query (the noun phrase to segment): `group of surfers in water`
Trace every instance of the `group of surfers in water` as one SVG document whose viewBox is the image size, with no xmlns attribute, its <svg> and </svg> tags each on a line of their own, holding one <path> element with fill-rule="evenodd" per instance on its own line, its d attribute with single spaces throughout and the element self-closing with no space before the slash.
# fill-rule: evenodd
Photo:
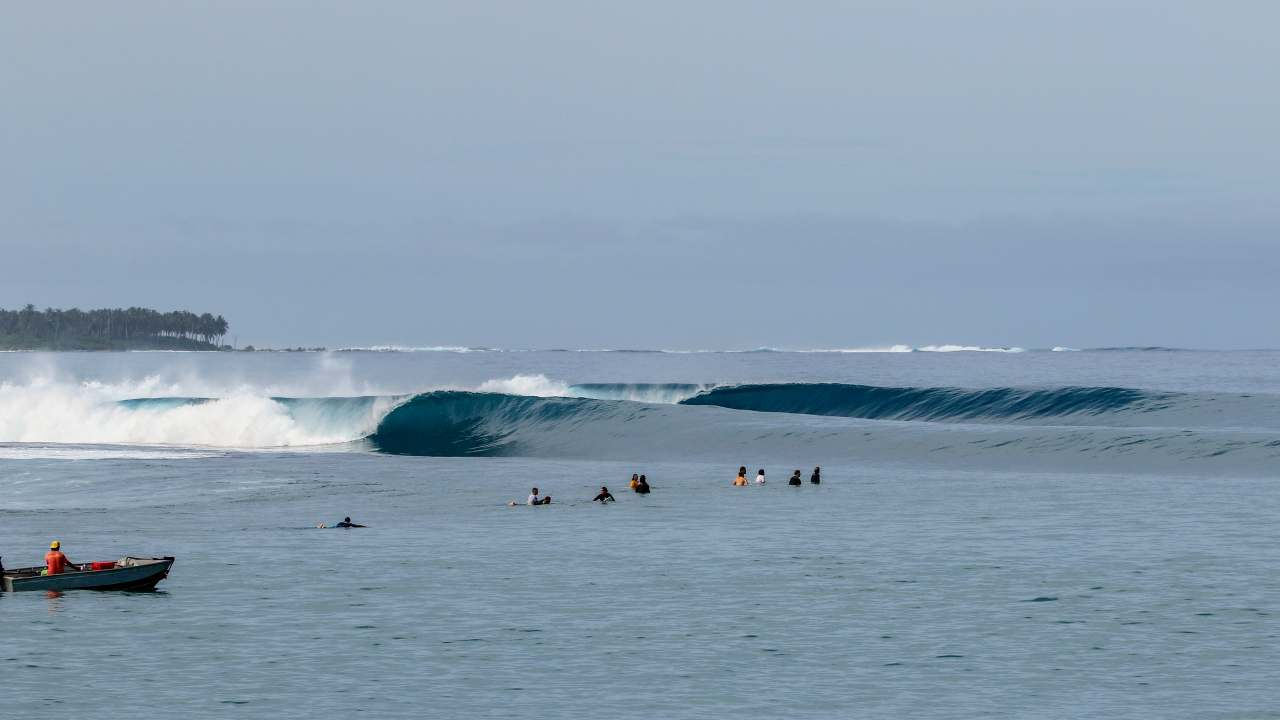
<svg viewBox="0 0 1280 720">
<path fill-rule="evenodd" d="M 66 568 L 77 569 L 61 551 L 60 541 L 54 540 L 50 545 L 50 549 L 45 557 L 47 574 L 61 574 Z M 652 491 L 644 474 L 633 474 L 628 487 L 637 494 L 648 494 Z M 539 488 L 533 486 L 525 504 L 532 506 L 550 504 L 552 500 L 550 495 L 541 495 Z M 317 528 L 364 528 L 368 526 L 352 522 L 351 517 L 345 517 L 342 521 L 330 526 L 323 523 L 318 524 Z M 593 498 L 593 502 L 609 503 L 617 501 L 606 486 L 601 486 L 599 493 Z M 732 486 L 747 486 L 747 467 L 741 465 Z M 801 471 L 797 468 L 787 482 L 790 486 L 802 486 Z M 821 482 L 820 467 L 815 467 L 808 482 L 815 485 Z M 766 473 L 762 467 L 758 471 L 755 482 L 758 486 L 766 483 Z M 513 506 L 517 504 L 513 501 L 508 504 Z"/>
<path fill-rule="evenodd" d="M 637 494 L 648 494 L 652 491 L 645 474 L 633 474 L 628 487 Z M 553 502 L 550 495 L 541 495 L 539 488 L 533 487 L 525 503 L 530 506 L 547 505 Z M 616 498 L 612 495 L 607 486 L 600 486 L 600 491 L 591 501 L 600 503 L 616 502 Z M 513 506 L 517 504 L 513 501 L 508 504 Z"/>
<path fill-rule="evenodd" d="M 628 487 L 637 494 L 648 494 L 652 491 L 645 474 L 633 473 Z M 551 505 L 552 499 L 550 495 L 543 495 L 538 487 L 533 487 L 524 504 L 531 506 Z M 600 503 L 617 502 L 607 486 L 601 486 L 599 492 L 591 501 Z M 741 465 L 732 486 L 748 486 L 747 468 Z M 795 469 L 787 483 L 792 486 L 801 486 L 803 482 L 800 469 Z M 331 527 L 339 528 L 358 528 L 366 526 L 353 523 L 349 517 Z M 821 468 L 815 466 L 809 479 L 810 483 L 816 485 L 821 483 Z M 757 474 L 754 484 L 761 485 L 766 484 L 766 472 L 762 467 Z M 518 506 L 515 500 L 508 502 L 508 506 Z M 318 527 L 322 528 L 329 527 L 322 523 Z"/>
<path fill-rule="evenodd" d="M 651 489 L 647 481 L 647 477 L 642 474 L 633 474 L 628 487 L 637 494 L 649 494 Z M 606 486 L 601 486 L 600 491 L 593 499 L 593 502 L 599 502 L 604 503 L 617 501 Z"/>
<path fill-rule="evenodd" d="M 736 477 L 733 481 L 732 485 L 736 487 L 743 487 L 748 486 L 747 473 L 747 467 L 741 466 Z M 800 469 L 795 469 L 788 481 L 789 486 L 801 486 L 803 482 Z M 809 480 L 811 484 L 817 485 L 821 483 L 821 474 L 820 467 L 815 466 Z M 766 484 L 766 471 L 762 468 L 759 469 L 755 480 L 755 484 L 760 485 Z"/>
<path fill-rule="evenodd" d="M 633 474 L 629 486 L 636 494 L 649 494 L 651 489 L 644 474 Z M 526 501 L 528 506 L 546 505 L 552 502 L 551 495 L 541 495 L 539 488 L 533 487 Z M 593 502 L 609 503 L 617 501 L 606 486 L 601 486 L 598 494 L 593 498 Z M 733 482 L 733 486 L 749 486 L 746 466 L 741 466 L 736 477 Z M 788 481 L 789 486 L 801 486 L 803 482 L 801 471 L 796 468 Z M 820 466 L 815 466 L 809 478 L 810 484 L 816 485 L 821 484 L 821 470 Z M 766 472 L 762 467 L 758 472 L 754 484 L 761 485 L 766 484 Z M 513 506 L 518 505 L 514 500 L 507 504 Z"/>
</svg>

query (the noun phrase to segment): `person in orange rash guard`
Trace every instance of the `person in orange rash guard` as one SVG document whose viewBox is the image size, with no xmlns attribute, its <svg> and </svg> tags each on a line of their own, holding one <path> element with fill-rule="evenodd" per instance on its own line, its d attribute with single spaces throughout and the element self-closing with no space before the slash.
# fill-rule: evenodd
<svg viewBox="0 0 1280 720">
<path fill-rule="evenodd" d="M 68 558 L 60 551 L 60 541 L 54 540 L 50 545 L 50 550 L 45 556 L 48 576 L 62 573 L 67 567 L 72 565 Z"/>
</svg>

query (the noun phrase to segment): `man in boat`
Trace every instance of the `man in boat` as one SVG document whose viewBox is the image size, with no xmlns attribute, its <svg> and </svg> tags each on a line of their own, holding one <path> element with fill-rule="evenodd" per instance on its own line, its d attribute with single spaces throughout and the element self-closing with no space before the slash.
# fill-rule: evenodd
<svg viewBox="0 0 1280 720">
<path fill-rule="evenodd" d="M 53 540 L 50 545 L 50 551 L 45 555 L 46 569 L 47 575 L 54 575 L 62 573 L 68 567 L 75 568 L 69 560 L 60 550 L 60 542 L 57 540 Z"/>
</svg>

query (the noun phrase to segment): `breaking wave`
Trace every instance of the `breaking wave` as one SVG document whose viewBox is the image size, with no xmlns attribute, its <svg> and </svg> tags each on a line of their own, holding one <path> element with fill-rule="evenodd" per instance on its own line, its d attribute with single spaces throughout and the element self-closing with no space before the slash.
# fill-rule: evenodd
<svg viewBox="0 0 1280 720">
<path fill-rule="evenodd" d="M 894 387 L 825 383 L 722 385 L 687 383 L 561 383 L 537 374 L 490 381 L 471 389 L 443 389 L 411 394 L 305 398 L 235 393 L 225 397 L 166 395 L 117 399 L 86 385 L 0 386 L 1 459 L 59 455 L 48 446 L 77 446 L 71 456 L 97 457 L 92 447 L 156 447 L 251 449 L 332 447 L 404 455 L 445 456 L 513 456 L 615 459 L 640 458 L 700 459 L 737 465 L 749 457 L 765 455 L 803 464 L 808 458 L 922 461 L 1014 467 L 1040 467 L 1056 458 L 1066 466 L 1110 468 L 1127 463 L 1140 470 L 1180 469 L 1183 463 L 1212 463 L 1215 470 L 1270 467 L 1280 456 L 1280 398 L 1272 396 L 1156 392 L 1120 387 L 1006 388 Z"/>
<path fill-rule="evenodd" d="M 1115 388 L 1083 389 L 1019 396 L 1014 390 L 987 398 L 985 410 L 975 399 L 950 398 L 960 404 L 950 410 L 928 393 L 915 421 L 901 421 L 906 406 L 900 406 L 893 420 L 782 412 L 748 412 L 703 403 L 661 404 L 588 398 L 534 397 L 487 393 L 441 391 L 416 395 L 389 412 L 365 441 L 374 450 L 391 454 L 448 456 L 510 456 L 595 459 L 641 459 L 657 457 L 739 464 L 743 458 L 767 456 L 799 467 L 813 459 L 857 461 L 928 462 L 957 466 L 1155 471 L 1184 471 L 1199 465 L 1235 472 L 1265 471 L 1280 458 L 1280 422 L 1267 428 L 1193 428 L 1076 423 L 1078 417 L 1106 417 L 1160 405 L 1144 393 Z M 1007 419 L 1055 417 L 1055 423 L 1019 425 Z M 696 398 L 724 398 L 721 390 L 712 390 Z M 983 422 L 963 422 L 961 415 Z"/>
</svg>

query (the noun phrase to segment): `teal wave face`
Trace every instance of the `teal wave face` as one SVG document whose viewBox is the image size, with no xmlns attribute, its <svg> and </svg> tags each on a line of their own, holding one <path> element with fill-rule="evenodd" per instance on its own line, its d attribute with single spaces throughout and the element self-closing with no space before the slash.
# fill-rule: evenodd
<svg viewBox="0 0 1280 720">
<path fill-rule="evenodd" d="M 385 453 L 434 456 L 488 456 L 517 455 L 528 450 L 513 436 L 518 429 L 552 431 L 586 422 L 601 409 L 602 401 L 576 398 L 544 398 L 501 394 L 457 391 L 436 391 L 415 396 L 386 415 L 368 439 L 374 448 Z"/>
<path fill-rule="evenodd" d="M 1162 427 L 1147 420 L 1178 398 L 1194 406 L 1209 399 L 1159 395 L 1120 388 L 1067 388 L 1055 390 L 979 390 L 837 387 L 836 393 L 823 386 L 749 386 L 732 391 L 714 390 L 681 405 L 575 398 L 546 398 L 470 392 L 434 392 L 415 396 L 388 413 L 367 440 L 374 451 L 396 454 L 442 456 L 495 456 L 627 460 L 658 457 L 723 463 L 730 469 L 753 457 L 784 459 L 789 467 L 841 462 L 921 460 L 954 466 L 1176 471 L 1195 464 L 1208 463 L 1216 470 L 1251 472 L 1280 460 L 1280 423 L 1266 429 L 1190 428 L 1177 425 L 1188 417 L 1188 407 L 1175 408 Z M 945 421 L 979 420 L 944 428 Z M 1265 407 L 1275 408 L 1275 398 L 1265 398 Z M 877 422 L 885 418 L 920 422 Z M 1122 426 L 1127 413 L 1134 424 Z M 765 416 L 740 410 L 764 410 Z M 1191 407 L 1191 417 L 1205 408 Z"/>
<path fill-rule="evenodd" d="M 1164 409 L 1170 396 L 1117 387 L 1070 387 L 1050 389 L 1022 389 L 1014 388 L 968 389 L 940 387 L 888 387 L 842 384 L 796 384 L 745 385 L 712 389 L 681 401 L 685 405 L 708 405 L 752 411 L 898 420 L 955 421 L 989 419 L 1008 420 L 1059 417 L 1082 414 L 1093 415 L 1123 411 Z"/>
</svg>

